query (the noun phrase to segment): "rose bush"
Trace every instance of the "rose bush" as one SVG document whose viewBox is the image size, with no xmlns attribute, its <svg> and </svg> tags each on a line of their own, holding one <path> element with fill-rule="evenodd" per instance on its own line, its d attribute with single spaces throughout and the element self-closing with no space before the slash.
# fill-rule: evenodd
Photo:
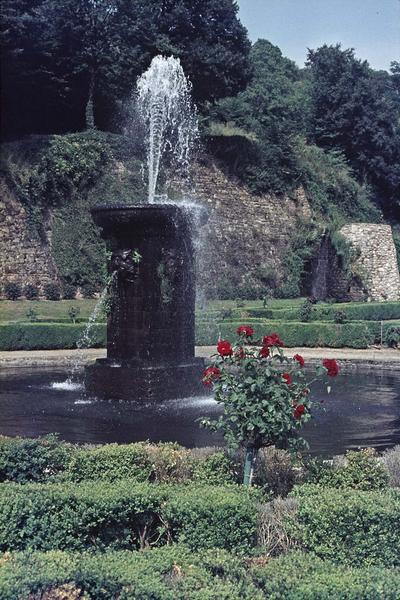
<svg viewBox="0 0 400 600">
<path fill-rule="evenodd" d="M 216 399 L 223 407 L 223 414 L 216 420 L 202 419 L 202 425 L 214 431 L 221 431 L 229 447 L 233 448 L 244 447 L 246 451 L 245 476 L 245 483 L 251 483 L 252 468 L 258 449 L 262 447 L 273 445 L 279 448 L 287 448 L 295 451 L 308 445 L 299 435 L 299 431 L 304 424 L 311 419 L 313 409 L 320 403 L 312 399 L 310 392 L 310 386 L 316 379 L 327 376 L 336 376 L 340 370 L 335 359 L 325 359 L 322 364 L 316 367 L 315 377 L 308 381 L 304 369 L 305 362 L 303 357 L 297 353 L 292 359 L 285 356 L 282 348 L 284 344 L 276 333 L 272 333 L 259 340 L 253 340 L 254 331 L 250 326 L 242 325 L 237 330 L 237 340 L 233 343 L 227 340 L 218 341 L 216 354 L 212 356 L 212 362 L 203 375 L 203 383 L 212 388 Z"/>
</svg>

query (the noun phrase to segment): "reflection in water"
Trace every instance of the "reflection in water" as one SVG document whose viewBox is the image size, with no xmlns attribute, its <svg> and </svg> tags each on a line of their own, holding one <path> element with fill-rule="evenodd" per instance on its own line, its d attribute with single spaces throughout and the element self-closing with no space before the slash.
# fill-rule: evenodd
<svg viewBox="0 0 400 600">
<path fill-rule="evenodd" d="M 124 443 L 148 439 L 152 441 L 176 441 L 189 447 L 221 444 L 221 438 L 199 427 L 197 419 L 202 416 L 217 416 L 220 409 L 211 397 L 174 400 L 158 405 L 147 405 L 119 401 L 102 401 L 85 396 L 82 386 L 65 387 L 52 383 L 65 379 L 65 373 L 57 370 L 19 369 L 3 369 L 0 374 L 0 434 L 14 436 L 37 436 L 56 431 L 67 441 L 96 443 L 113 442 Z M 343 453 L 347 448 L 371 446 L 381 449 L 400 443 L 400 374 L 372 373 L 342 374 L 335 380 L 331 394 L 327 394 L 326 389 L 321 383 L 314 385 L 313 392 L 324 407 L 304 429 L 305 436 L 309 441 L 312 453 L 328 455 Z"/>
</svg>

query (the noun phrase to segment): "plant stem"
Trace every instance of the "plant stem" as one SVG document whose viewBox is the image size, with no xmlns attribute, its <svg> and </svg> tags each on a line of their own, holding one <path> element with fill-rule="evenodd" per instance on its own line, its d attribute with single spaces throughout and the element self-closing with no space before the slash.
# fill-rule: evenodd
<svg viewBox="0 0 400 600">
<path fill-rule="evenodd" d="M 244 469 L 243 484 L 250 487 L 252 483 L 255 461 L 257 453 L 254 446 L 247 446 L 245 452 L 245 458 Z"/>
</svg>

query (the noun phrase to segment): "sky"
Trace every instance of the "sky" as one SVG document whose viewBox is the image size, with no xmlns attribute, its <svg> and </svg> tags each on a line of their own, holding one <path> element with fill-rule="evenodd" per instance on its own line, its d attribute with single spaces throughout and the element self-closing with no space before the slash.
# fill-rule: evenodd
<svg viewBox="0 0 400 600">
<path fill-rule="evenodd" d="M 239 18 L 248 31 L 250 38 L 253 42 L 260 38 L 266 39 L 279 47 L 284 55 L 293 60 L 300 66 L 304 65 L 308 48 L 315 49 L 324 44 L 332 44 L 341 43 L 343 48 L 354 48 L 357 57 L 368 61 L 372 68 L 389 70 L 391 61 L 395 60 L 400 61 L 400 0 L 237 0 L 239 7 Z"/>
</svg>

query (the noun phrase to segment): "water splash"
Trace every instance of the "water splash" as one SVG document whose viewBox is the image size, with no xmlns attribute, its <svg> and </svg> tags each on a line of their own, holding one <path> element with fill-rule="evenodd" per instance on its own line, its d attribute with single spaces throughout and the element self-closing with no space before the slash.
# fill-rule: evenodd
<svg viewBox="0 0 400 600">
<path fill-rule="evenodd" d="M 53 382 L 51 386 L 53 389 L 64 390 L 74 390 L 79 389 L 82 384 L 77 379 L 78 375 L 85 360 L 86 354 L 85 350 L 91 346 L 93 329 L 98 320 L 101 313 L 106 304 L 109 289 L 113 282 L 117 272 L 113 272 L 110 276 L 89 318 L 83 333 L 77 342 L 76 346 L 78 351 L 72 358 L 70 365 L 68 378 L 62 382 Z"/>
<path fill-rule="evenodd" d="M 196 112 L 191 99 L 191 84 L 185 76 L 179 59 L 172 57 L 156 56 L 147 71 L 138 79 L 137 88 L 137 111 L 145 126 L 145 142 L 147 150 L 148 188 L 148 202 L 153 203 L 155 197 L 158 177 L 162 160 L 168 158 L 171 166 L 175 166 L 182 176 L 188 168 L 191 149 L 198 138 L 198 128 Z"/>
<path fill-rule="evenodd" d="M 63 381 L 56 382 L 52 382 L 50 386 L 52 390 L 53 389 L 63 391 L 74 391 L 79 390 L 84 388 L 83 384 L 82 384 L 78 382 L 74 382 L 72 381 L 68 378 L 67 380 Z"/>
</svg>

